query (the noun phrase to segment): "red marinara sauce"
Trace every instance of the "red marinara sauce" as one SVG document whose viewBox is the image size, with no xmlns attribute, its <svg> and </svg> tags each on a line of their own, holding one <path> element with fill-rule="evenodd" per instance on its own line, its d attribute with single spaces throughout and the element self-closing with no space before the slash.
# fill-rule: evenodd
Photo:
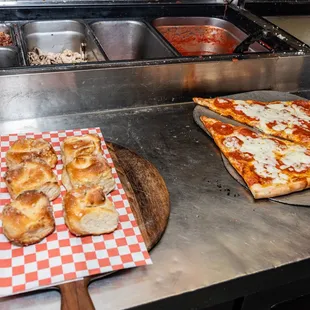
<svg viewBox="0 0 310 310">
<path fill-rule="evenodd" d="M 157 29 L 183 56 L 196 56 L 218 54 L 229 54 L 233 53 L 234 49 L 238 45 L 238 41 L 231 36 L 227 31 L 219 27 L 203 25 L 187 25 L 185 26 L 158 26 Z"/>
</svg>

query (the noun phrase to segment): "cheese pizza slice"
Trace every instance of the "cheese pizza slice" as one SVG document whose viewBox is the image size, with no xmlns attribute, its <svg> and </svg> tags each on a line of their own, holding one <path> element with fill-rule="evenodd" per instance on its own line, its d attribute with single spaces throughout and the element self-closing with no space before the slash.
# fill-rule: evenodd
<svg viewBox="0 0 310 310">
<path fill-rule="evenodd" d="M 200 105 L 208 107 L 211 110 L 223 116 L 226 116 L 234 119 L 239 122 L 243 123 L 256 128 L 265 133 L 292 141 L 310 146 L 310 101 L 303 100 L 291 101 L 262 102 L 251 100 L 237 100 L 225 98 L 204 99 L 200 98 L 193 98 L 194 102 Z"/>
<path fill-rule="evenodd" d="M 253 195 L 256 199 L 273 197 L 287 194 L 306 189 L 310 187 L 310 149 L 302 145 L 262 134 L 258 134 L 247 128 L 240 126 L 234 126 L 202 115 L 201 120 L 205 127 L 212 136 L 217 145 L 228 160 L 245 181 Z"/>
</svg>

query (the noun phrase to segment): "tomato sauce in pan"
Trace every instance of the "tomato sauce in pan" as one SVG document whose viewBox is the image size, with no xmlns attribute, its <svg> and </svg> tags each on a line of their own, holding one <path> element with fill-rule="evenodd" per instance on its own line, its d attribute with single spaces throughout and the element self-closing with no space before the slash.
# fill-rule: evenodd
<svg viewBox="0 0 310 310">
<path fill-rule="evenodd" d="M 217 54 L 228 54 L 233 53 L 233 51 L 239 42 L 235 39 L 225 30 L 221 28 L 213 26 L 189 25 L 184 26 L 158 26 L 157 29 L 175 48 L 183 56 L 197 56 Z"/>
</svg>

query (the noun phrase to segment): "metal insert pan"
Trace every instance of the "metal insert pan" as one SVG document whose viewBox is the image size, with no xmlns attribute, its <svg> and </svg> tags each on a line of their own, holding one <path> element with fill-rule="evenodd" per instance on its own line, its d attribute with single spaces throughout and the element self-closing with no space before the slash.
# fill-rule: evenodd
<svg viewBox="0 0 310 310">
<path fill-rule="evenodd" d="M 8 46 L 0 46 L 0 68 L 4 68 L 15 67 L 22 65 L 22 59 L 19 52 L 19 49 L 14 31 L 12 26 L 8 24 L 3 23 L 1 24 L 0 25 L 0 32 L 3 32 L 10 35 L 12 41 L 12 45 Z"/>
<path fill-rule="evenodd" d="M 138 60 L 153 59 L 174 57 L 173 52 L 169 50 L 157 35 L 155 30 L 154 33 L 144 22 L 133 20 L 106 20 L 91 24 L 91 27 L 100 44 L 110 60 Z"/>
<path fill-rule="evenodd" d="M 194 56 L 212 54 L 229 54 L 233 52 L 234 48 L 246 38 L 247 38 L 247 34 L 228 21 L 217 18 L 209 17 L 163 17 L 154 20 L 152 24 L 183 56 Z M 258 43 L 255 43 L 250 46 L 249 52 L 266 52 L 267 50 Z"/>
<path fill-rule="evenodd" d="M 0 68 L 16 67 L 21 65 L 20 57 L 19 56 L 18 49 L 15 47 L 0 47 Z"/>
<path fill-rule="evenodd" d="M 56 20 L 52 21 L 37 21 L 24 24 L 21 29 L 24 40 L 25 49 L 28 53 L 30 51 L 35 47 L 37 47 L 43 51 L 48 52 L 58 53 L 68 49 L 76 52 L 80 52 L 81 43 L 86 43 L 86 54 L 88 62 L 100 61 L 104 61 L 105 59 L 100 49 L 97 45 L 94 38 L 91 33 L 90 29 L 84 23 L 73 20 Z M 28 58 L 27 61 L 29 65 Z"/>
</svg>

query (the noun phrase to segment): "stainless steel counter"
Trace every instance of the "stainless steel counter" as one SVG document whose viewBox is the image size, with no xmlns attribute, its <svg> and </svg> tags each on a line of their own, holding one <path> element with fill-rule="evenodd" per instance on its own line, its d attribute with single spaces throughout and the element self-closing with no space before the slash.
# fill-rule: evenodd
<svg viewBox="0 0 310 310">
<path fill-rule="evenodd" d="M 266 18 L 266 19 L 294 36 L 300 40 L 304 42 L 309 45 L 310 43 L 310 16 L 269 16 L 264 18 Z"/>
<path fill-rule="evenodd" d="M 182 297 L 182 303 L 177 309 L 198 307 L 225 301 L 259 289 L 310 275 L 310 268 L 297 272 L 285 274 L 284 281 L 279 274 L 285 272 L 280 266 L 310 258 L 310 209 L 274 203 L 267 200 L 257 201 L 228 174 L 223 165 L 217 149 L 212 141 L 193 121 L 192 112 L 194 107 L 192 103 L 146 106 L 113 110 L 107 110 L 58 116 L 53 116 L 24 120 L 0 121 L 0 133 L 26 129 L 51 130 L 92 126 L 100 126 L 106 139 L 131 148 L 155 164 L 165 179 L 171 196 L 171 216 L 167 230 L 161 241 L 151 254 L 154 265 L 120 272 L 91 284 L 89 290 L 96 309 L 119 309 L 128 308 L 174 296 Z M 1 300 L 0 308 L 9 310 L 16 309 L 30 309 L 44 305 L 44 309 L 59 309 L 60 297 L 54 292 L 7 298 Z M 257 273 L 268 270 L 263 279 L 257 280 Z M 227 283 L 232 283 L 232 289 L 227 289 Z"/>
</svg>

